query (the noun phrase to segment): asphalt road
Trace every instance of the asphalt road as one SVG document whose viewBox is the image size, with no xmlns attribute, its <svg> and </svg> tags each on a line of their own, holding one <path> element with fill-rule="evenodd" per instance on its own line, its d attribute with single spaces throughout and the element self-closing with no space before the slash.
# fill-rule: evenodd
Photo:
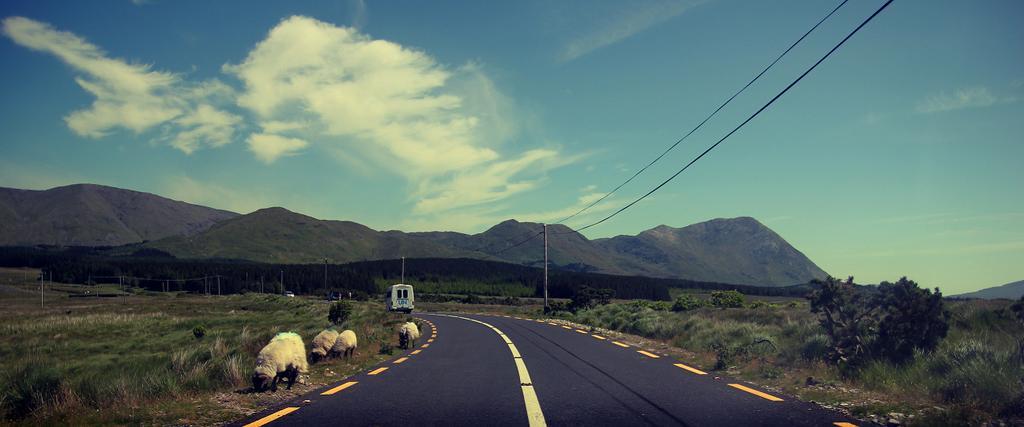
<svg viewBox="0 0 1024 427">
<path fill-rule="evenodd" d="M 858 425 L 858 421 L 832 411 L 729 378 L 718 378 L 712 373 L 704 374 L 680 361 L 608 339 L 550 323 L 496 316 L 469 315 L 415 314 L 431 324 L 415 347 L 394 359 L 281 406 L 270 408 L 236 424 L 286 426 L 351 425 L 475 425 L 498 426 L 555 425 L 820 426 Z"/>
</svg>

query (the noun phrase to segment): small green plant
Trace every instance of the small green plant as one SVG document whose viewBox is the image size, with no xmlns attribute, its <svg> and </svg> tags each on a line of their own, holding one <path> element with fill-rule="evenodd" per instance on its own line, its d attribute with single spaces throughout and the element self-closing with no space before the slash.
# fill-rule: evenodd
<svg viewBox="0 0 1024 427">
<path fill-rule="evenodd" d="M 379 350 L 379 354 L 384 355 L 392 355 L 394 352 L 394 347 L 389 343 L 382 343 L 380 346 Z"/>
<path fill-rule="evenodd" d="M 193 327 L 192 333 L 196 339 L 200 339 L 204 337 L 205 336 L 207 331 L 206 330 L 205 326 L 201 325 L 200 325 Z"/>
<path fill-rule="evenodd" d="M 693 310 L 704 306 L 704 302 L 699 299 L 689 295 L 683 295 L 678 297 L 672 305 L 671 310 L 675 312 L 679 312 Z"/>
<path fill-rule="evenodd" d="M 340 325 L 350 318 L 353 310 L 352 303 L 349 301 L 340 301 L 332 304 L 329 310 L 328 319 L 332 324 Z"/>
<path fill-rule="evenodd" d="M 738 291 L 734 290 L 730 290 L 726 291 L 713 291 L 710 296 L 710 302 L 712 306 L 719 308 L 740 308 L 744 306 L 745 300 L 744 295 Z"/>
</svg>

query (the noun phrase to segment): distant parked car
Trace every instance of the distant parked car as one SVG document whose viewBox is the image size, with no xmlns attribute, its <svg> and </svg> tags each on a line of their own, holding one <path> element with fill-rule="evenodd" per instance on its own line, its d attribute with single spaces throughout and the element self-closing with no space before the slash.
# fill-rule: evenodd
<svg viewBox="0 0 1024 427">
<path fill-rule="evenodd" d="M 337 301 L 341 299 L 342 298 L 342 294 L 340 292 L 336 291 L 331 291 L 327 296 L 327 300 L 330 301 Z"/>
<path fill-rule="evenodd" d="M 282 294 L 286 297 L 295 297 L 295 296 L 294 292 L 290 291 L 286 291 Z"/>
</svg>

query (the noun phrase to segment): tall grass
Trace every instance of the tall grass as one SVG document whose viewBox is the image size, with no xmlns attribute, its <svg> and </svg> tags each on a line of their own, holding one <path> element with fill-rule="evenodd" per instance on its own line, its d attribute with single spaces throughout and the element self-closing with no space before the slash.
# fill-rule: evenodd
<svg viewBox="0 0 1024 427">
<path fill-rule="evenodd" d="M 293 331 L 299 333 L 307 344 L 316 333 L 328 326 L 325 304 L 315 301 L 269 295 L 248 295 L 216 298 L 190 297 L 183 298 L 163 297 L 138 298 L 126 305 L 106 301 L 60 311 L 39 312 L 33 306 L 6 306 L 0 317 L 0 359 L 4 360 L 5 369 L 0 372 L 0 418 L 17 421 L 30 417 L 40 420 L 81 410 L 131 406 L 150 400 L 223 390 L 246 389 L 256 354 L 276 332 Z M 357 303 L 351 320 L 344 327 L 355 329 L 364 343 L 392 338 L 382 330 L 398 321 L 390 318 L 376 302 Z M 191 330 L 200 325 L 206 328 L 206 335 L 196 339 Z"/>
<path fill-rule="evenodd" d="M 1019 420 L 1024 416 L 1024 355 L 1020 340 L 1024 340 L 1024 327 L 1008 314 L 1005 302 L 970 301 L 948 303 L 953 314 L 949 335 L 934 351 L 917 353 L 910 363 L 899 365 L 884 361 L 873 361 L 853 376 L 844 378 L 835 369 L 822 364 L 831 343 L 816 318 L 804 305 L 766 306 L 755 308 L 723 309 L 705 308 L 683 312 L 666 311 L 644 302 L 615 303 L 576 313 L 574 320 L 595 326 L 661 340 L 694 353 L 708 368 L 735 369 L 741 372 L 751 372 L 769 379 L 775 374 L 764 369 L 766 365 L 794 372 L 812 372 L 826 375 L 825 380 L 888 395 L 891 400 L 904 406 L 923 408 L 938 404 L 949 408 L 940 419 L 933 414 L 926 418 L 929 423 L 957 423 L 1000 418 Z M 773 346 L 754 344 L 768 340 Z"/>
</svg>

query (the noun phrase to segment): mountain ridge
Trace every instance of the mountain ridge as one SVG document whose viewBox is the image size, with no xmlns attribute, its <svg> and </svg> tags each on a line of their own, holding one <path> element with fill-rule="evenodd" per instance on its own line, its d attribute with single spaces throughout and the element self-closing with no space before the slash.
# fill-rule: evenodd
<svg viewBox="0 0 1024 427">
<path fill-rule="evenodd" d="M 275 263 L 335 263 L 402 258 L 473 258 L 541 267 L 543 258 L 538 235 L 535 242 L 514 246 L 530 235 L 542 232 L 542 224 L 507 219 L 477 234 L 443 231 L 407 232 L 396 230 L 379 231 L 353 221 L 319 219 L 280 207 L 269 207 L 243 215 L 172 200 L 152 194 L 89 184 L 80 184 L 39 191 L 0 188 L 0 245 L 55 245 L 108 246 L 138 244 L 183 258 L 236 259 Z M 788 286 L 826 277 L 826 273 L 776 233 L 751 217 L 719 218 L 678 228 L 663 224 L 640 233 L 591 240 L 561 224 L 548 225 L 548 253 L 551 267 L 564 270 L 765 286 Z"/>
</svg>

